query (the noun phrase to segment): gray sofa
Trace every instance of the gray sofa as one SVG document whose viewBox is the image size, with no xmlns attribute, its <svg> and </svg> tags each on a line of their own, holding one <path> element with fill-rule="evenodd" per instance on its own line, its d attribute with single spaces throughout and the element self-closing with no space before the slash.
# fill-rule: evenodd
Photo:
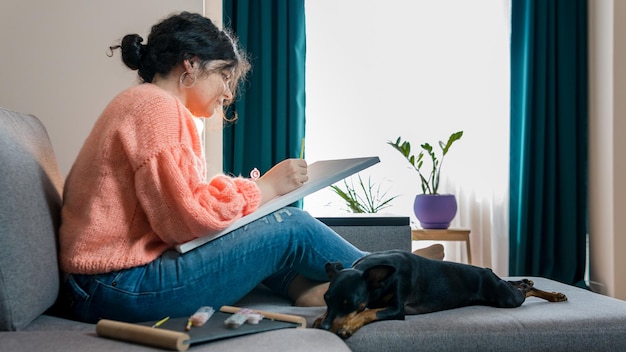
<svg viewBox="0 0 626 352">
<path fill-rule="evenodd" d="M 36 117 L 0 109 L 0 351 L 154 351 L 159 349 L 98 337 L 95 332 L 95 326 L 67 319 L 62 305 L 55 304 L 58 298 L 61 279 L 57 264 L 56 232 L 58 228 L 62 181 L 45 128 Z M 234 351 L 251 349 L 255 351 L 407 351 L 412 350 L 435 351 L 517 351 L 522 350 L 547 351 L 626 351 L 626 302 L 543 278 L 531 278 L 543 289 L 564 292 L 569 298 L 569 302 L 551 303 L 531 298 L 522 307 L 513 309 L 498 309 L 487 307 L 470 307 L 417 316 L 410 316 L 404 321 L 388 321 L 369 324 L 345 342 L 329 332 L 315 329 L 284 329 L 191 346 L 191 351 Z M 397 227 L 340 224 L 335 228 L 353 242 L 363 241 L 362 246 L 387 244 L 391 247 L 410 248 L 410 231 L 408 224 Z M 324 311 L 324 307 L 310 308 L 296 307 L 259 286 L 237 305 L 270 311 L 305 316 L 309 325 Z M 380 235 L 390 235 L 386 241 Z"/>
</svg>

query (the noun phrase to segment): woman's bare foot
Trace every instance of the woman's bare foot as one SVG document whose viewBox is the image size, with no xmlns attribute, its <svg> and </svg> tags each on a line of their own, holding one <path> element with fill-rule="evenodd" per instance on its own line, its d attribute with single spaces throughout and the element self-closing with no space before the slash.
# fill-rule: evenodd
<svg viewBox="0 0 626 352">
<path fill-rule="evenodd" d="M 294 306 L 305 307 L 325 306 L 326 304 L 323 297 L 328 289 L 329 283 L 325 282 L 312 281 L 298 274 L 291 284 L 288 290 L 288 295 L 294 302 Z"/>
<path fill-rule="evenodd" d="M 444 256 L 444 249 L 443 245 L 439 244 L 434 244 L 428 247 L 415 250 L 413 253 L 414 254 L 431 259 L 442 260 L 443 260 Z"/>
</svg>

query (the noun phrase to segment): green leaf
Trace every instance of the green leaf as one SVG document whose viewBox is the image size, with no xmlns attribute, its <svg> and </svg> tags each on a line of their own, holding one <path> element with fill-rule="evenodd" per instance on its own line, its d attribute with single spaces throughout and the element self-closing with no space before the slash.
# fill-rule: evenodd
<svg viewBox="0 0 626 352">
<path fill-rule="evenodd" d="M 398 196 L 387 197 L 387 192 L 381 192 L 380 185 L 376 187 L 369 177 L 366 185 L 359 173 L 358 175 L 359 183 L 358 188 L 354 186 L 351 178 L 349 185 L 346 179 L 342 180 L 346 189 L 345 190 L 336 185 L 331 185 L 330 188 L 340 197 L 344 200 L 345 204 L 352 213 L 375 213 L 389 206 L 390 202 Z"/>
<path fill-rule="evenodd" d="M 441 171 L 443 163 L 444 157 L 448 152 L 452 144 L 463 136 L 463 131 L 458 131 L 450 135 L 446 144 L 439 140 L 438 144 L 442 152 L 440 159 L 429 143 L 424 143 L 420 145 L 422 149 L 416 158 L 415 156 L 410 154 L 411 148 L 409 141 L 402 141 L 401 135 L 397 138 L 395 143 L 388 142 L 394 149 L 398 150 L 413 167 L 417 171 L 420 178 L 422 190 L 425 194 L 437 194 L 438 190 Z M 424 164 L 424 154 L 427 152 L 431 160 L 432 169 L 429 173 L 427 178 L 422 174 L 421 169 Z"/>
<path fill-rule="evenodd" d="M 446 144 L 444 145 L 441 141 L 439 142 L 444 156 L 446 155 L 449 150 L 449 149 L 454 142 L 460 139 L 463 135 L 463 131 L 459 131 L 452 134 L 451 134 Z"/>
</svg>

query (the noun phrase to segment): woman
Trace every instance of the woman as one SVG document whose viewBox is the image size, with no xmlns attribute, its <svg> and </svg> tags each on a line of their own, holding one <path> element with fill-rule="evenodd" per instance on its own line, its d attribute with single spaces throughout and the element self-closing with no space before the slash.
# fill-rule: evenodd
<svg viewBox="0 0 626 352">
<path fill-rule="evenodd" d="M 268 200 L 291 191 L 307 182 L 307 166 L 304 160 L 290 159 L 278 164 L 257 180 L 217 175 L 207 182 L 201 141 L 194 121 L 196 117 L 223 118 L 223 108 L 234 99 L 237 86 L 249 69 L 249 65 L 232 36 L 218 28 L 208 19 L 196 14 L 180 13 L 167 18 L 153 27 L 146 43 L 137 35 L 127 35 L 115 49 L 121 49 L 123 62 L 138 73 L 143 82 L 122 92 L 112 100 L 102 113 L 85 142 L 66 180 L 60 233 L 61 267 L 68 276 L 67 285 L 76 318 L 86 322 L 95 322 L 101 318 L 129 321 L 147 321 L 169 316 L 188 316 L 203 304 L 216 307 L 235 303 L 260 283 L 302 305 L 323 305 L 322 295 L 326 287 L 325 262 L 342 261 L 346 267 L 365 254 L 306 213 L 296 208 L 285 208 L 184 254 L 172 250 L 175 245 L 225 228 L 237 219 L 252 212 Z"/>
</svg>

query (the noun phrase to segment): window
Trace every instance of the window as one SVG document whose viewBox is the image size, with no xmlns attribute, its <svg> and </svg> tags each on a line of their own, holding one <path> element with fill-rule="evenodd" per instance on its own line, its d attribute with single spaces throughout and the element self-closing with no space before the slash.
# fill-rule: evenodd
<svg viewBox="0 0 626 352">
<path fill-rule="evenodd" d="M 401 0 L 315 0 L 306 2 L 307 30 L 307 92 L 306 157 L 309 162 L 322 159 L 378 155 L 382 162 L 360 173 L 364 180 L 370 179 L 392 195 L 400 195 L 385 212 L 397 215 L 409 216 L 416 221 L 412 212 L 413 199 L 421 190 L 417 174 L 402 157 L 385 142 L 401 137 L 410 141 L 415 151 L 423 141 L 436 144 L 458 130 L 465 131 L 462 140 L 456 143 L 446 157 L 443 167 L 441 193 L 454 193 L 460 206 L 452 226 L 471 228 L 473 257 L 479 265 L 489 266 L 499 273 L 508 272 L 509 39 L 510 35 L 509 0 L 415 0 L 410 2 Z M 327 188 L 305 198 L 303 207 L 315 216 L 346 214 L 345 207 L 339 197 Z M 446 248 L 446 258 L 463 255 L 464 248 Z"/>
</svg>

